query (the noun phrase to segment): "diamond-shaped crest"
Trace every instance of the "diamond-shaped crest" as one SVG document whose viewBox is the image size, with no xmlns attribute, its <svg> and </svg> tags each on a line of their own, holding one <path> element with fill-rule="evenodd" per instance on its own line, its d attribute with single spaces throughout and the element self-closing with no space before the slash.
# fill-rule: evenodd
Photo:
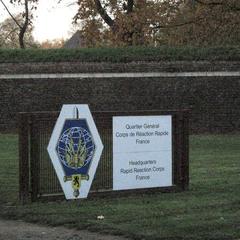
<svg viewBox="0 0 240 240">
<path fill-rule="evenodd" d="M 101 155 L 103 149 L 103 145 L 94 122 L 90 111 L 87 105 L 63 105 L 62 109 L 55 125 L 48 147 L 48 152 L 57 175 L 65 195 L 66 199 L 82 198 L 86 198 L 90 189 Z"/>
</svg>

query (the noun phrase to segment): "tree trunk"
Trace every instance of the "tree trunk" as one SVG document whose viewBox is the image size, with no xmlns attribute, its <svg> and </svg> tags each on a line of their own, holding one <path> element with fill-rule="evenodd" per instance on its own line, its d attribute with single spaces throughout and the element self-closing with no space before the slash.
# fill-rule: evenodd
<svg viewBox="0 0 240 240">
<path fill-rule="evenodd" d="M 24 17 L 25 15 L 25 20 L 23 25 L 20 29 L 19 36 L 19 44 L 21 49 L 25 49 L 24 36 L 27 30 L 29 22 L 29 13 L 28 4 L 28 0 L 25 0 L 25 12 Z"/>
<path fill-rule="evenodd" d="M 19 45 L 21 49 L 25 49 L 24 37 L 25 31 L 21 28 L 19 35 Z"/>
</svg>

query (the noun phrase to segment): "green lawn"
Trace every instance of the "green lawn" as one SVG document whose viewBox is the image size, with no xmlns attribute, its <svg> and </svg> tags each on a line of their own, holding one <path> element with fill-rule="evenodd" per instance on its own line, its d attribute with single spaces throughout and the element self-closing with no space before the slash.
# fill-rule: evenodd
<svg viewBox="0 0 240 240">
<path fill-rule="evenodd" d="M 38 223 L 53 225 L 61 225 L 94 231 L 105 232 L 113 234 L 121 234 L 138 239 L 231 239 L 240 240 L 240 135 L 198 136 L 192 136 L 190 139 L 190 190 L 186 192 L 176 193 L 161 193 L 149 195 L 137 195 L 129 197 L 98 199 L 93 200 L 52 202 L 48 203 L 35 203 L 22 206 L 17 203 L 17 172 L 18 160 L 17 137 L 13 135 L 0 135 L 0 199 L 1 211 L 0 216 L 7 218 L 15 218 Z M 104 220 L 97 220 L 97 215 L 104 215 Z"/>
</svg>

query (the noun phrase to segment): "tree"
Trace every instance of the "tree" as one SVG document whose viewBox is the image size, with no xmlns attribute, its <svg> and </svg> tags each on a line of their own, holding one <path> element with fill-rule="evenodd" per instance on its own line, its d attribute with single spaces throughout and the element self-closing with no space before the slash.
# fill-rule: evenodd
<svg viewBox="0 0 240 240">
<path fill-rule="evenodd" d="M 9 9 L 3 0 L 0 0 L 1 3 L 4 7 L 5 8 L 9 15 L 15 23 L 18 28 L 18 36 L 19 44 L 20 48 L 24 49 L 25 48 L 24 37 L 26 33 L 29 26 L 31 26 L 32 22 L 31 23 L 32 14 L 30 14 L 30 10 L 36 9 L 36 4 L 38 0 L 10 0 L 10 3 L 13 4 L 23 5 L 24 6 L 24 10 L 21 14 L 21 18 L 15 18 L 13 14 L 9 11 Z"/>
<path fill-rule="evenodd" d="M 20 47 L 19 42 L 19 28 L 16 23 L 12 18 L 7 18 L 1 23 L 0 24 L 0 47 L 3 48 L 18 48 Z M 29 26 L 25 33 L 24 40 L 24 45 L 27 47 L 35 47 L 37 46 L 32 35 L 32 30 L 33 30 L 32 26 Z M 20 23 L 21 23 L 22 19 L 21 15 L 16 15 L 18 16 L 14 16 L 15 19 Z"/>
<path fill-rule="evenodd" d="M 89 27 L 95 22 L 94 26 L 102 27 L 100 31 L 103 39 L 106 39 L 112 42 L 116 45 L 139 45 L 148 44 L 151 42 L 153 33 L 154 26 L 159 23 L 166 25 L 173 14 L 179 11 L 179 7 L 185 0 L 143 0 L 139 1 L 129 0 L 89 0 L 78 0 L 79 10 L 75 17 L 75 22 L 81 19 L 82 28 L 87 36 L 91 30 Z"/>
</svg>

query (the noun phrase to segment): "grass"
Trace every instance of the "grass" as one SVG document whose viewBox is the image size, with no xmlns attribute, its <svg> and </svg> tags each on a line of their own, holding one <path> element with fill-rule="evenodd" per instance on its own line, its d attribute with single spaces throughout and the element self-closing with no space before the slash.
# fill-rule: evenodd
<svg viewBox="0 0 240 240">
<path fill-rule="evenodd" d="M 187 60 L 192 61 L 207 60 L 211 61 L 215 60 L 222 61 L 240 61 L 240 46 L 222 47 L 210 47 L 206 48 L 188 47 L 171 47 L 163 46 L 161 47 L 136 47 L 114 48 L 100 48 L 66 49 L 28 49 L 24 50 L 18 49 L 0 49 L 0 63 L 5 63 L 12 62 L 10 63 L 29 62 L 71 62 L 75 61 L 82 62 L 111 62 L 116 63 L 121 62 L 144 61 L 170 61 Z"/>
<path fill-rule="evenodd" d="M 191 136 L 190 141 L 190 190 L 186 192 L 163 194 L 139 195 L 128 197 L 99 199 L 79 201 L 64 201 L 44 203 L 35 203 L 22 206 L 17 204 L 17 138 L 13 135 L 0 135 L 0 146 L 2 150 L 0 153 L 0 197 L 1 211 L 0 216 L 13 219 L 22 219 L 26 221 L 33 222 L 55 226 L 60 225 L 93 231 L 115 234 L 120 234 L 137 239 L 194 239 L 198 240 L 213 239 L 232 239 L 236 240 L 240 238 L 240 146 L 240 135 L 196 136 Z M 104 215 L 104 220 L 97 220 L 97 215 Z"/>
</svg>

